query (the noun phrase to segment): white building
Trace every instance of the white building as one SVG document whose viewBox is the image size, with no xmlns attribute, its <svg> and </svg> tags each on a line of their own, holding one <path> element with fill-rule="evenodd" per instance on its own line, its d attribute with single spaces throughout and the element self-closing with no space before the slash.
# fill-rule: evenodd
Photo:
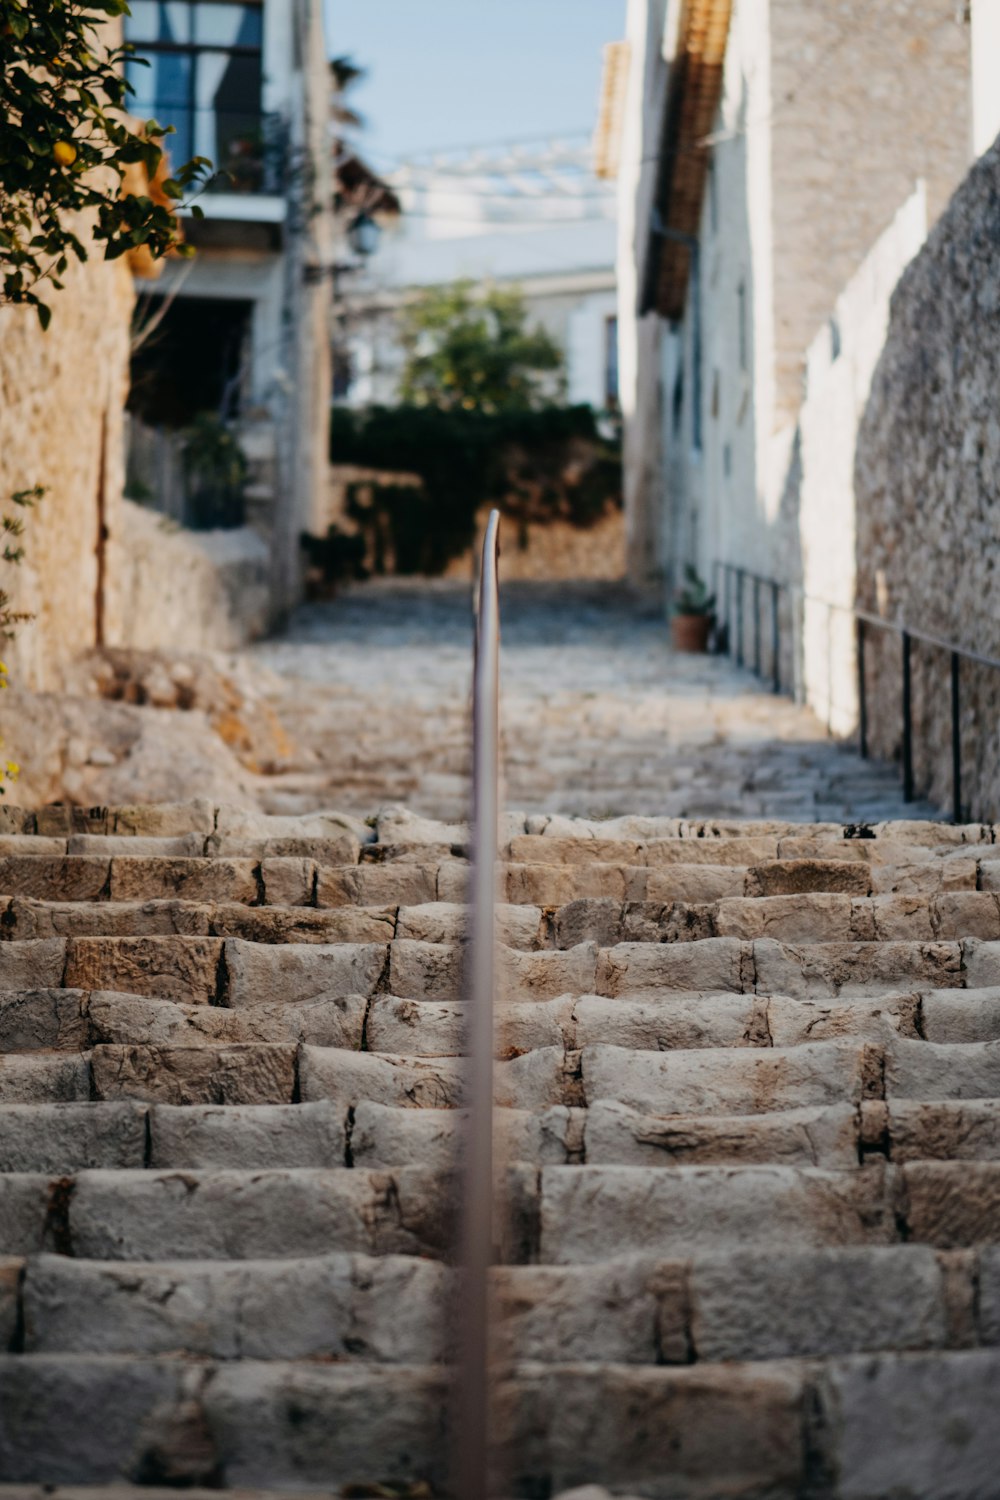
<svg viewBox="0 0 1000 1500">
<path fill-rule="evenodd" d="M 145 291 L 139 323 L 147 329 L 133 359 L 133 462 L 148 460 L 143 486 L 161 491 L 148 498 L 192 524 L 213 524 L 220 516 L 192 516 L 178 457 L 182 432 L 203 412 L 235 424 L 251 465 L 250 518 L 271 544 L 274 609 L 280 614 L 297 599 L 300 579 L 299 536 L 321 509 L 326 489 L 330 363 L 328 331 L 333 244 L 330 115 L 331 83 L 320 0 L 133 0 L 125 35 L 148 65 L 131 64 L 135 113 L 175 128 L 167 143 L 176 164 L 198 153 L 224 172 L 199 199 L 204 219 L 185 218 L 185 233 L 198 252 L 194 261 L 172 261 Z"/>
<path fill-rule="evenodd" d="M 617 409 L 617 304 L 615 286 L 616 204 L 614 191 L 592 175 L 590 147 L 556 142 L 543 146 L 514 146 L 500 151 L 412 160 L 387 176 L 403 207 L 398 226 L 386 233 L 364 276 L 345 285 L 341 337 L 351 378 L 341 395 L 349 405 L 390 404 L 397 398 L 401 355 L 395 331 L 397 310 L 420 289 L 464 279 L 518 287 L 524 294 L 530 322 L 545 326 L 566 355 L 566 399 L 603 411 Z"/>
<path fill-rule="evenodd" d="M 631 578 L 672 591 L 687 563 L 722 587 L 725 568 L 739 568 L 781 585 L 782 681 L 799 689 L 840 732 L 855 720 L 850 609 L 856 599 L 852 453 L 896 280 L 965 172 L 971 143 L 970 30 L 965 11 L 950 0 L 909 0 L 847 12 L 840 0 L 629 0 L 630 77 L 620 153 L 621 233 L 619 260 L 622 413 L 625 429 L 625 496 Z M 731 624 L 770 671 L 771 588 L 745 579 L 742 614 L 730 599 Z"/>
</svg>

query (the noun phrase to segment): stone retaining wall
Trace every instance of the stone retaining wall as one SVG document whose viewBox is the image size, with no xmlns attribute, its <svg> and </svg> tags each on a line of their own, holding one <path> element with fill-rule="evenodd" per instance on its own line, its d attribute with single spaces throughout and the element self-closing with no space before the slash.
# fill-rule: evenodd
<svg viewBox="0 0 1000 1500">
<path fill-rule="evenodd" d="M 857 510 L 858 599 L 862 606 L 969 648 L 1000 657 L 1000 610 L 996 586 L 1000 514 L 1000 154 L 999 143 L 977 161 L 894 292 L 887 340 L 876 370 L 858 436 L 854 476 Z M 962 670 L 963 803 L 968 817 L 991 819 L 1000 810 L 1000 758 L 997 753 L 1000 674 L 969 666 Z M 919 647 L 914 658 L 914 722 L 917 786 L 945 807 L 951 801 L 949 666 L 946 654 Z M 869 712 L 873 747 L 879 754 L 898 755 L 901 736 L 899 639 L 886 636 L 872 648 L 869 676 Z"/>
<path fill-rule="evenodd" d="M 108 642 L 143 649 L 169 649 L 177 651 L 232 650 L 265 633 L 270 618 L 269 549 L 252 528 L 198 532 L 183 530 L 168 518 L 123 499 L 113 562 L 120 625 Z"/>
<path fill-rule="evenodd" d="M 47 490 L 41 505 L 25 514 L 24 560 L 19 567 L 0 563 L 0 587 L 11 595 L 13 606 L 36 616 L 3 651 L 13 679 L 22 687 L 45 689 L 56 684 L 63 664 L 121 626 L 109 588 L 106 544 L 118 531 L 122 486 L 122 416 L 127 385 L 129 327 L 133 298 L 131 276 L 123 261 L 104 262 L 97 253 L 84 266 L 70 260 L 63 291 L 49 293 L 54 315 L 48 332 L 43 333 L 31 308 L 0 307 L 0 507 L 11 513 L 9 497 L 15 491 L 41 485 Z"/>
</svg>

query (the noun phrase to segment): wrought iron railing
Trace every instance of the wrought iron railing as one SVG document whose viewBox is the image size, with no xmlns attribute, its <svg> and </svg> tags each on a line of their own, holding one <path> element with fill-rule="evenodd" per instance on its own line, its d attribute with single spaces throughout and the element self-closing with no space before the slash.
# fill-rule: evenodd
<svg viewBox="0 0 1000 1500">
<path fill-rule="evenodd" d="M 768 595 L 772 636 L 770 680 L 774 693 L 782 693 L 780 595 L 784 592 L 791 600 L 814 604 L 849 616 L 855 621 L 858 713 L 858 747 L 862 758 L 869 758 L 870 748 L 866 649 L 871 631 L 877 630 L 897 637 L 900 643 L 901 697 L 901 769 L 904 802 L 915 799 L 913 696 L 913 645 L 917 642 L 949 657 L 949 694 L 952 812 L 954 823 L 964 822 L 961 719 L 961 665 L 963 661 L 1000 671 L 1000 659 L 968 649 L 930 633 L 855 607 L 836 604 L 805 593 L 800 587 L 761 575 L 741 566 L 718 560 L 715 565 L 716 591 L 723 604 L 721 625 L 724 648 L 739 666 L 748 666 L 759 676 L 763 676 L 761 640 L 761 597 Z M 753 658 L 748 660 L 745 648 L 746 596 L 748 582 L 752 589 Z"/>
<path fill-rule="evenodd" d="M 486 530 L 476 602 L 473 690 L 473 853 L 470 938 L 467 973 L 467 1055 L 466 1126 L 462 1180 L 461 1310 L 459 1333 L 461 1366 L 453 1431 L 454 1493 L 463 1500 L 487 1500 L 490 1446 L 490 1348 L 489 1273 L 495 1257 L 494 1214 L 493 1115 L 494 1002 L 496 975 L 496 909 L 499 809 L 499 598 L 498 591 L 499 511 L 492 510 Z"/>
</svg>

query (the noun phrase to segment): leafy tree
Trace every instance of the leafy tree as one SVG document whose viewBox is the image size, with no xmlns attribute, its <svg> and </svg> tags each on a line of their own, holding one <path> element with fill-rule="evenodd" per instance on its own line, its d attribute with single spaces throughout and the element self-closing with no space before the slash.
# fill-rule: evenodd
<svg viewBox="0 0 1000 1500">
<path fill-rule="evenodd" d="M 170 250 L 191 253 L 180 241 L 171 201 L 175 204 L 210 170 L 207 161 L 196 157 L 160 184 L 168 203 L 122 189 L 129 168 L 141 163 L 152 181 L 163 159 L 162 139 L 169 131 L 150 119 L 137 127 L 127 116 L 128 87 L 123 67 L 131 47 L 107 44 L 107 22 L 128 12 L 127 0 L 0 0 L 0 41 L 4 61 L 0 77 L 0 302 L 34 305 L 44 328 L 52 314 L 36 290 L 44 280 L 59 288 L 70 254 L 85 262 L 88 251 L 73 227 L 74 216 L 89 209 L 94 215 L 93 236 L 110 259 L 145 245 L 157 259 Z"/>
<path fill-rule="evenodd" d="M 543 327 L 528 328 L 524 298 L 518 290 L 489 286 L 479 291 L 471 281 L 459 281 L 449 286 L 429 289 L 403 312 L 402 339 L 406 359 L 401 387 L 402 400 L 415 405 L 491 413 L 532 409 L 549 403 L 562 393 L 563 356 L 557 345 Z"/>
</svg>

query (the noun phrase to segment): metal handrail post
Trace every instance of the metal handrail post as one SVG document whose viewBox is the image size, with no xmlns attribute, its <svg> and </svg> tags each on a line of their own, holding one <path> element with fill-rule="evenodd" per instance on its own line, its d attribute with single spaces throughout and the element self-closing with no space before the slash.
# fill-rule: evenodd
<svg viewBox="0 0 1000 1500">
<path fill-rule="evenodd" d="M 953 651 L 950 658 L 952 783 L 953 821 L 957 824 L 962 823 L 962 778 L 961 755 L 960 700 L 960 657 L 958 651 Z"/>
<path fill-rule="evenodd" d="M 911 635 L 905 629 L 902 633 L 902 716 L 903 801 L 908 802 L 913 801 L 914 789 L 912 719 L 912 694 Z"/>
<path fill-rule="evenodd" d="M 499 810 L 499 620 L 498 567 L 499 511 L 491 511 L 483 544 L 477 608 L 473 696 L 473 851 L 467 1040 L 467 1120 L 462 1199 L 462 1302 L 460 1326 L 461 1362 L 453 1436 L 453 1468 L 456 1494 L 463 1500 L 487 1500 L 490 1451 L 490 1347 L 489 1272 L 495 1258 L 493 1215 L 493 1085 L 496 906 Z"/>
<path fill-rule="evenodd" d="M 761 676 L 761 639 L 760 616 L 760 578 L 754 574 L 753 581 L 754 638 L 754 671 L 757 676 Z"/>
<path fill-rule="evenodd" d="M 743 604 L 744 581 L 745 569 L 738 567 L 736 571 L 736 582 L 737 638 L 736 661 L 737 666 L 742 667 L 744 663 L 743 642 L 744 611 Z"/>
<path fill-rule="evenodd" d="M 868 755 L 868 736 L 865 647 L 866 641 L 866 625 L 864 620 L 859 618 L 857 622 L 857 682 L 859 725 L 859 750 L 861 758 L 866 759 Z"/>
<path fill-rule="evenodd" d="M 772 579 L 771 586 L 771 615 L 772 637 L 772 686 L 775 694 L 780 694 L 781 690 L 780 628 L 779 599 L 779 583 Z"/>
</svg>

